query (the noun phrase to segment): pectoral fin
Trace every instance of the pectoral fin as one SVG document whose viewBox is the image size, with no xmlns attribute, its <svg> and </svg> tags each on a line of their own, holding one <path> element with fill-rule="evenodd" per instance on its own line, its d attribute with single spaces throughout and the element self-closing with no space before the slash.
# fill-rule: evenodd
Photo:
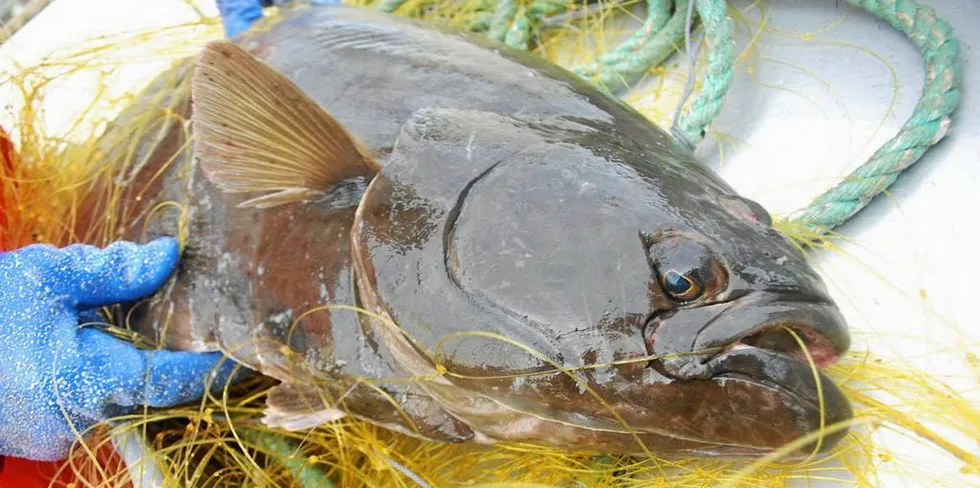
<svg viewBox="0 0 980 488">
<path fill-rule="evenodd" d="M 374 176 L 381 167 L 344 127 L 287 78 L 231 42 L 214 41 L 206 45 L 198 60 L 192 80 L 192 126 L 201 167 L 211 182 L 225 191 L 235 193 L 258 193 L 256 197 L 243 202 L 238 206 L 262 208 L 321 197 L 334 183 L 356 176 Z"/>
<path fill-rule="evenodd" d="M 272 388 L 267 395 L 267 408 L 262 421 L 265 425 L 275 428 L 282 428 L 290 431 L 307 430 L 332 421 L 338 420 L 346 416 L 346 412 L 338 408 L 327 405 L 316 389 L 308 385 L 283 383 Z"/>
</svg>

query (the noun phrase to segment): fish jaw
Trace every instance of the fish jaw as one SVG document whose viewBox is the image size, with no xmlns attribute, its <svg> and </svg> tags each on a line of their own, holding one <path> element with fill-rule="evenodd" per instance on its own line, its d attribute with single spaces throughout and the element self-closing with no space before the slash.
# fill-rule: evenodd
<svg viewBox="0 0 980 488">
<path fill-rule="evenodd" d="M 796 438 L 824 431 L 823 436 L 803 446 L 798 454 L 803 455 L 813 452 L 824 454 L 834 447 L 848 432 L 847 428 L 836 429 L 831 427 L 852 420 L 853 411 L 849 402 L 840 389 L 831 379 L 808 363 L 778 351 L 738 344 L 711 360 L 709 364 L 713 372 L 712 381 L 742 380 L 759 395 L 764 395 L 774 388 L 793 403 L 782 412 L 784 417 L 792 418 L 792 423 L 801 429 Z"/>
<path fill-rule="evenodd" d="M 758 292 L 725 303 L 689 309 L 676 310 L 660 316 L 654 315 L 647 324 L 649 350 L 654 358 L 648 366 L 668 380 L 678 384 L 706 382 L 720 383 L 737 382 L 742 385 L 740 394 L 748 395 L 762 410 L 775 403 L 783 406 L 766 413 L 774 424 L 782 424 L 787 432 L 796 431 L 794 435 L 778 441 L 784 443 L 838 423 L 845 423 L 854 416 L 850 404 L 838 386 L 820 370 L 836 362 L 849 348 L 850 340 L 843 316 L 829 298 L 789 294 Z M 830 432 L 819 444 L 824 453 L 846 435 L 847 428 Z M 750 442 L 778 447 L 774 441 L 778 436 L 763 435 Z"/>
<path fill-rule="evenodd" d="M 425 388 L 449 411 L 469 425 L 480 438 L 617 454 L 695 455 L 702 457 L 750 458 L 766 455 L 806 435 L 815 438 L 787 457 L 824 456 L 848 433 L 846 428 L 824 430 L 853 418 L 852 407 L 838 386 L 816 367 L 830 364 L 845 351 L 849 340 L 834 304 L 816 300 L 792 302 L 785 297 L 759 296 L 737 304 L 719 304 L 711 316 L 727 315 L 725 319 L 741 325 L 740 333 L 710 341 L 711 327 L 683 327 L 703 333 L 690 338 L 688 349 L 715 350 L 710 354 L 674 355 L 676 348 L 638 372 L 633 364 L 621 366 L 605 383 L 584 372 L 528 375 L 522 387 L 503 387 L 498 395 L 491 394 L 480 379 L 453 379 L 452 384 Z M 782 325 L 789 326 L 806 345 L 815 364 L 811 365 L 800 352 L 789 347 L 794 338 L 783 332 Z M 544 398 L 534 399 L 533 394 L 547 394 L 557 391 L 566 401 L 561 405 Z M 736 330 L 716 317 L 717 330 Z M 711 307 L 701 307 L 697 310 L 704 314 Z M 683 318 L 677 312 L 668 320 Z M 756 326 L 745 326 L 750 318 Z M 671 343 L 663 339 L 660 348 Z"/>
<path fill-rule="evenodd" d="M 544 410 L 527 402 L 515 402 L 442 381 L 420 381 L 419 385 L 456 418 L 465 423 L 474 433 L 472 441 L 482 443 L 510 442 L 595 453 L 670 456 L 689 456 L 744 459 L 764 456 L 820 427 L 818 402 L 783 387 L 762 381 L 753 370 L 755 357 L 734 347 L 727 357 L 720 359 L 719 374 L 710 380 L 670 380 L 647 368 L 644 382 L 626 380 L 592 391 L 604 399 L 600 403 L 589 393 L 571 397 L 563 409 Z M 786 457 L 799 458 L 815 452 L 823 456 L 845 434 L 838 431 L 808 445 Z M 822 377 L 826 412 L 837 411 L 840 395 L 834 384 Z M 805 363 L 794 366 L 793 374 L 803 379 Z M 839 419 L 828 417 L 823 424 L 830 425 Z"/>
<path fill-rule="evenodd" d="M 716 357 L 712 365 L 716 373 L 709 379 L 680 380 L 663 377 L 651 370 L 648 382 L 628 385 L 617 395 L 618 402 L 615 406 L 619 415 L 638 431 L 654 430 L 692 443 L 680 454 L 725 457 L 754 457 L 769 454 L 803 437 L 825 432 L 795 451 L 787 454 L 788 459 L 812 455 L 825 456 L 846 434 L 848 430 L 822 431 L 821 428 L 851 419 L 852 413 L 849 404 L 837 386 L 821 373 L 814 375 L 808 365 L 774 352 L 747 346 L 737 346 Z M 820 395 L 816 393 L 815 384 L 819 379 L 821 386 Z"/>
</svg>

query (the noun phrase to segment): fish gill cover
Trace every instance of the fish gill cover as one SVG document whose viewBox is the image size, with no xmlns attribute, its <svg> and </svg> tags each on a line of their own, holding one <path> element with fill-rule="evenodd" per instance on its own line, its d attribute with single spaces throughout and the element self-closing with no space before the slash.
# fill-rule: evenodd
<svg viewBox="0 0 980 488">
<path fill-rule="evenodd" d="M 652 456 L 604 456 L 510 443 L 488 446 L 430 443 L 346 417 L 309 431 L 289 432 L 270 429 L 261 423 L 266 392 L 277 383 L 265 377 L 253 378 L 192 405 L 143 412 L 118 419 L 75 447 L 62 469 L 75 472 L 86 486 L 127 486 L 127 473 L 107 470 L 96 459 L 99 448 L 130 433 L 145 439 L 150 448 L 129 470 L 156 472 L 164 486 L 499 486 L 598 486 L 753 487 L 808 486 L 824 481 L 859 487 L 892 486 L 893 480 L 912 480 L 923 486 L 980 486 L 980 464 L 974 451 L 980 441 L 980 405 L 972 398 L 980 370 L 974 344 L 965 339 L 950 354 L 963 361 L 973 376 L 965 379 L 973 389 L 953 385 L 946 379 L 876 350 L 876 337 L 859 335 L 853 350 L 827 371 L 856 407 L 848 435 L 826 458 L 787 462 L 780 457 L 819 438 L 819 432 L 757 462 L 710 459 L 669 459 Z M 9 135 L 0 146 L 0 248 L 13 249 L 33 242 L 106 244 L 127 233 L 144 190 L 125 178 L 140 144 L 173 125 L 189 131 L 178 107 L 190 96 L 187 70 L 163 70 L 198 52 L 205 42 L 222 35 L 214 18 L 201 19 L 159 29 L 108 36 L 54 52 L 36 65 L 15 67 L 3 76 Z M 621 21 L 634 15 L 630 1 L 596 7 L 567 9 L 580 14 L 558 17 L 540 34 L 532 52 L 566 66 L 585 66 L 604 52 L 614 39 L 629 35 Z M 667 126 L 687 75 L 682 66 L 660 66 L 647 75 L 653 81 L 624 99 L 657 123 Z M 490 22 L 487 2 L 416 0 L 403 3 L 394 13 L 459 27 Z M 77 116 L 52 134 L 44 122 L 45 96 L 61 81 L 81 76 L 102 80 L 96 92 L 74 95 L 85 100 Z M 151 83 L 158 100 L 149 110 L 126 110 L 143 88 L 121 92 L 112 83 L 114 69 L 136 65 L 163 74 Z M 769 26 L 734 9 L 729 12 L 752 39 L 738 61 L 751 64 L 754 42 Z M 124 316 L 101 326 L 144 347 L 158 347 L 130 330 Z M 150 214 L 186 215 L 187 202 L 159 201 L 150 206 Z M 902 449 L 883 439 L 885 430 L 912 439 L 916 450 Z M 847 254 L 846 238 L 836 235 L 818 252 Z M 802 243 L 812 240 L 805 229 L 783 225 L 783 230 Z M 963 338 L 956 323 L 947 323 L 951 335 Z M 177 235 L 186 242 L 188 227 L 181 225 Z M 853 267 L 867 266 L 854 257 Z"/>
</svg>

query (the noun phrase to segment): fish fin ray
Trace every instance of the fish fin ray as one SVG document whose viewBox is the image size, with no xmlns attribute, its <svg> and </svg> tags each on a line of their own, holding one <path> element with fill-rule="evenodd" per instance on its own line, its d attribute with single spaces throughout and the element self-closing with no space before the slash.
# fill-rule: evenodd
<svg viewBox="0 0 980 488">
<path fill-rule="evenodd" d="M 238 204 L 237 207 L 243 208 L 252 207 L 261 209 L 274 207 L 280 205 L 297 201 L 306 201 L 317 200 L 325 197 L 327 192 L 320 190 L 316 190 L 305 188 L 296 188 L 292 189 L 285 189 L 272 193 L 253 198 L 245 201 Z"/>
<path fill-rule="evenodd" d="M 196 142 L 196 152 L 205 176 L 218 187 L 229 193 L 260 193 L 258 197 L 242 202 L 239 207 L 267 207 L 303 200 L 320 195 L 335 183 L 356 176 L 374 176 L 381 166 L 343 126 L 287 78 L 229 41 L 212 41 L 206 45 L 197 62 L 192 80 L 192 128 Z"/>
<path fill-rule="evenodd" d="M 289 431 L 308 430 L 329 422 L 341 419 L 347 416 L 346 412 L 338 408 L 329 406 L 314 387 L 307 385 L 299 384 L 283 383 L 269 390 L 266 401 L 267 405 L 262 421 L 267 426 L 273 428 L 282 428 Z"/>
</svg>

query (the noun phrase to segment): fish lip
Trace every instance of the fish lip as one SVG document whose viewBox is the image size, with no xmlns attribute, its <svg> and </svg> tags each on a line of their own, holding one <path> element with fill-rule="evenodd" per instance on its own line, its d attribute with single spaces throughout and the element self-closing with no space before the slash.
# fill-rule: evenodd
<svg viewBox="0 0 980 488">
<path fill-rule="evenodd" d="M 817 367 L 823 368 L 837 361 L 850 347 L 850 337 L 844 317 L 831 299 L 819 296 L 797 293 L 756 292 L 728 302 L 677 310 L 667 316 L 654 316 L 647 322 L 649 354 L 659 358 L 654 360 L 665 375 L 678 379 L 709 379 L 709 372 L 706 366 L 714 357 L 740 344 L 752 345 L 789 354 L 793 352 L 802 353 L 797 342 L 802 339 Z M 789 329 L 796 333 L 796 338 L 785 337 L 782 346 L 762 339 L 772 339 L 775 332 Z M 799 359 L 805 359 L 802 354 L 797 354 Z"/>
</svg>

